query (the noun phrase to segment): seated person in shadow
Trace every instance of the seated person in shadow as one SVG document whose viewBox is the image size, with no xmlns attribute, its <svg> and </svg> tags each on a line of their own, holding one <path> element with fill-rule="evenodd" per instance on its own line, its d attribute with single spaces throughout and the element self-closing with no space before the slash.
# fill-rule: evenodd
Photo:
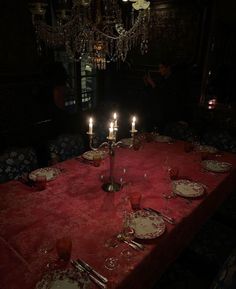
<svg viewBox="0 0 236 289">
<path fill-rule="evenodd" d="M 47 65 L 43 68 L 42 73 L 42 80 L 44 84 L 44 91 L 43 96 L 41 102 L 42 114 L 44 118 L 50 120 L 45 127 L 44 127 L 39 131 L 36 148 L 40 166 L 45 166 L 51 163 L 51 157 L 48 146 L 48 140 L 56 139 L 59 135 L 69 133 L 74 133 L 76 130 L 77 116 L 68 112 L 66 108 L 65 103 L 69 89 L 67 81 L 68 77 L 65 69 L 62 64 L 58 62 L 54 62 Z"/>
<path fill-rule="evenodd" d="M 157 72 L 157 74 L 151 76 L 149 73 L 144 76 L 144 83 L 146 87 L 147 103 L 146 111 L 147 123 L 146 127 L 149 131 L 155 127 L 159 127 L 162 131 L 166 124 L 182 120 L 183 121 L 187 121 L 188 119 L 187 96 L 188 88 L 188 81 L 182 77 L 182 74 L 174 70 L 170 62 L 166 61 L 162 61 L 159 65 Z"/>
</svg>

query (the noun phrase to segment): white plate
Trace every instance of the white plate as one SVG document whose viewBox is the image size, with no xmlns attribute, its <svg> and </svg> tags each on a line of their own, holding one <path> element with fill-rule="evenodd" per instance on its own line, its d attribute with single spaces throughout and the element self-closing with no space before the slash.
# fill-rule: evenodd
<svg viewBox="0 0 236 289">
<path fill-rule="evenodd" d="M 75 270 L 69 269 L 67 270 L 61 271 L 59 270 L 53 271 L 43 276 L 42 280 L 37 283 L 35 289 L 88 289 L 90 285 L 90 281 L 88 279 L 85 274 L 83 274 Z"/>
<path fill-rule="evenodd" d="M 155 141 L 157 142 L 168 143 L 173 141 L 173 139 L 171 137 L 163 135 L 156 135 L 154 138 Z"/>
<path fill-rule="evenodd" d="M 188 180 L 177 180 L 172 182 L 173 192 L 178 195 L 183 197 L 192 198 L 198 197 L 204 194 L 205 188 L 206 187 L 202 184 L 194 182 L 192 182 Z"/>
<path fill-rule="evenodd" d="M 82 156 L 84 159 L 92 161 L 96 156 L 102 158 L 100 159 L 104 159 L 106 157 L 107 153 L 104 151 L 96 150 L 98 151 L 89 150 L 91 151 L 88 151 L 82 154 Z"/>
<path fill-rule="evenodd" d="M 37 176 L 46 176 L 47 181 L 49 181 L 53 180 L 59 175 L 61 171 L 57 168 L 47 167 L 43 168 L 40 168 L 33 171 L 29 174 L 29 179 L 35 181 Z"/>
<path fill-rule="evenodd" d="M 128 226 L 134 230 L 134 234 L 136 238 L 143 239 L 153 239 L 162 235 L 165 231 L 166 226 L 162 218 L 154 212 L 152 212 L 144 210 L 140 210 L 130 214 L 128 221 Z"/>
<path fill-rule="evenodd" d="M 123 138 L 125 139 L 121 139 L 121 141 L 123 144 L 123 145 L 127 146 L 131 146 L 133 143 L 133 139 L 131 138 Z"/>
<path fill-rule="evenodd" d="M 215 160 L 204 160 L 206 161 L 202 161 L 202 164 L 203 168 L 209 171 L 222 173 L 224 172 L 228 172 L 232 167 L 232 165 L 230 163 L 217 161 Z"/>
<path fill-rule="evenodd" d="M 214 147 L 205 145 L 200 145 L 196 147 L 196 150 L 200 152 L 214 153 L 218 152 L 218 149 Z"/>
</svg>

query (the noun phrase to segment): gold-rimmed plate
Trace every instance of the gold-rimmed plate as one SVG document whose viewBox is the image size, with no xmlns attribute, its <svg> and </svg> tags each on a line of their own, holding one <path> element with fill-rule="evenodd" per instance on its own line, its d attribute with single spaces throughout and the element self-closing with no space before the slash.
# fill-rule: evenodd
<svg viewBox="0 0 236 289">
<path fill-rule="evenodd" d="M 202 165 L 205 170 L 210 171 L 216 173 L 222 173 L 230 171 L 231 167 L 232 169 L 232 164 L 231 164 L 227 162 L 222 162 L 215 160 L 204 160 L 203 162 L 202 160 Z"/>
<path fill-rule="evenodd" d="M 35 289 L 89 289 L 91 283 L 88 278 L 87 275 L 75 270 L 69 269 L 67 270 L 58 270 L 52 271 L 43 276 L 43 277 L 36 285 Z"/>
<path fill-rule="evenodd" d="M 103 159 L 107 156 L 107 152 L 106 151 L 98 150 L 89 150 L 91 151 L 86 151 L 86 152 L 82 154 L 82 157 L 87 160 L 92 161 L 95 159 L 93 158 L 99 159 L 97 158 Z"/>
<path fill-rule="evenodd" d="M 167 143 L 173 142 L 173 140 L 170 136 L 162 135 L 156 135 L 154 138 L 154 139 L 156 142 Z"/>
<path fill-rule="evenodd" d="M 60 169 L 51 167 L 46 167 L 44 168 L 40 168 L 33 171 L 29 174 L 29 179 L 36 182 L 37 176 L 46 176 L 46 180 L 49 181 L 56 179 L 59 174 L 61 173 Z"/>
<path fill-rule="evenodd" d="M 164 221 L 161 216 L 160 216 L 154 212 L 145 210 L 140 210 L 130 214 L 128 218 L 128 226 L 134 230 L 134 234 L 136 238 L 141 239 L 152 239 L 156 238 L 160 236 L 165 232 L 166 226 Z"/>
<path fill-rule="evenodd" d="M 177 180 L 172 182 L 172 185 L 173 193 L 182 197 L 189 198 L 194 198 L 199 197 L 203 195 L 205 191 L 205 187 L 204 185 L 200 183 L 194 182 L 184 179 L 180 180 Z"/>
<path fill-rule="evenodd" d="M 212 146 L 202 145 L 197 145 L 195 149 L 200 152 L 213 153 L 217 153 L 218 151 L 218 149 Z"/>
</svg>

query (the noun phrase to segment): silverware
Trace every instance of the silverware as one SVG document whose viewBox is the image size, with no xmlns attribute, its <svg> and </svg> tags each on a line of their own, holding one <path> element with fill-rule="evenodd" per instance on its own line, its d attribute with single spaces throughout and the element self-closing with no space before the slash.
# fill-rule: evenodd
<svg viewBox="0 0 236 289">
<path fill-rule="evenodd" d="M 154 212 L 162 217 L 163 219 L 164 220 L 169 223 L 173 225 L 175 224 L 175 220 L 172 218 L 164 214 L 159 211 L 152 208 L 145 208 L 143 209 L 151 212 Z"/>
<path fill-rule="evenodd" d="M 135 250 L 139 251 L 140 249 L 134 244 L 126 240 L 122 239 L 119 240 L 122 242 L 123 242 Z"/>
<path fill-rule="evenodd" d="M 140 250 L 144 250 L 144 245 L 141 244 L 133 240 L 130 241 L 130 242 L 137 246 Z"/>
<path fill-rule="evenodd" d="M 107 278 L 103 276 L 99 273 L 97 271 L 84 261 L 78 258 L 76 261 L 84 268 L 90 273 L 94 274 L 94 275 L 104 283 L 107 283 L 108 281 L 108 279 Z"/>
<path fill-rule="evenodd" d="M 144 246 L 141 244 L 135 241 L 131 240 L 127 241 L 129 240 L 125 240 L 125 238 L 121 235 L 123 234 L 118 234 L 117 236 L 118 240 L 123 242 L 130 246 L 136 250 L 144 250 Z"/>
<path fill-rule="evenodd" d="M 83 267 L 76 261 L 71 260 L 71 264 L 78 270 L 81 272 L 86 273 L 87 273 L 90 280 L 98 286 L 103 289 L 107 289 L 107 285 L 102 282 L 95 277 Z"/>
</svg>

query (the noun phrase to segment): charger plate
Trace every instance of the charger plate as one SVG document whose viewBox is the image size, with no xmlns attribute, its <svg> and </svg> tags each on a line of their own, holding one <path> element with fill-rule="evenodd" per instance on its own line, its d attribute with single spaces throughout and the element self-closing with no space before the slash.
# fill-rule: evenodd
<svg viewBox="0 0 236 289">
<path fill-rule="evenodd" d="M 177 180 L 172 182 L 172 184 L 173 192 L 178 195 L 182 197 L 191 198 L 195 198 L 200 196 L 204 194 L 205 188 L 206 187 L 202 184 L 183 179 L 184 180 Z"/>
<path fill-rule="evenodd" d="M 128 226 L 134 230 L 134 234 L 136 238 L 143 239 L 152 239 L 156 238 L 160 236 L 165 232 L 166 226 L 164 220 L 158 215 L 154 212 L 152 212 L 144 210 L 140 210 L 130 214 L 128 220 Z"/>
<path fill-rule="evenodd" d="M 91 283 L 86 275 L 78 271 L 70 269 L 66 270 L 56 270 L 49 273 L 43 276 L 43 278 L 36 285 L 35 289 L 89 289 Z"/>
<path fill-rule="evenodd" d="M 212 146 L 202 145 L 200 145 L 196 147 L 196 150 L 200 152 L 215 153 L 219 152 L 218 151 L 218 149 Z"/>
<path fill-rule="evenodd" d="M 46 180 L 49 181 L 56 179 L 57 176 L 61 173 L 60 169 L 51 167 L 47 167 L 43 168 L 40 168 L 33 171 L 29 174 L 29 179 L 33 181 L 36 181 L 37 176 L 46 176 Z"/>
<path fill-rule="evenodd" d="M 121 143 L 122 142 L 124 146 L 131 146 L 133 143 L 133 139 L 131 138 L 123 138 L 125 139 L 121 139 Z"/>
<path fill-rule="evenodd" d="M 171 137 L 163 135 L 156 135 L 154 138 L 155 141 L 157 142 L 168 143 L 173 141 L 173 139 Z"/>
<path fill-rule="evenodd" d="M 221 173 L 228 172 L 232 167 L 232 165 L 230 163 L 217 161 L 218 160 L 204 160 L 206 161 L 202 161 L 202 164 L 203 168 L 209 171 L 217 173 Z"/>
<path fill-rule="evenodd" d="M 103 159 L 107 156 L 107 153 L 104 151 L 97 150 L 93 151 L 95 150 L 89 150 L 91 151 L 86 151 L 86 152 L 82 154 L 82 157 L 87 160 L 92 161 L 93 161 L 94 157 L 97 158 L 95 157 Z"/>
</svg>

